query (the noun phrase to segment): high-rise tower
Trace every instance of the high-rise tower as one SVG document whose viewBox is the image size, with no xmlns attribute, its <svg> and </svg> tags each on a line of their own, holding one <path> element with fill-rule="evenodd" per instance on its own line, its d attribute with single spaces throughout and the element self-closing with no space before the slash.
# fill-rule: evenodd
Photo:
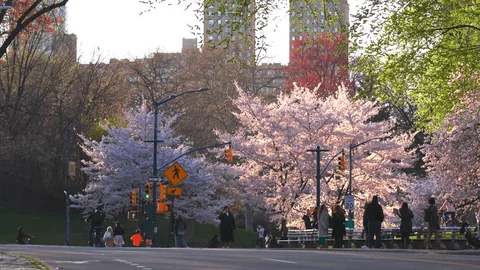
<svg viewBox="0 0 480 270">
<path fill-rule="evenodd" d="M 247 6 L 239 6 L 234 3 L 221 3 L 215 2 L 213 5 L 205 6 L 204 17 L 204 48 L 217 49 L 224 50 L 227 56 L 236 58 L 243 62 L 250 64 L 255 55 L 255 26 L 254 1 Z"/>
<path fill-rule="evenodd" d="M 293 43 L 297 40 L 303 40 L 309 36 L 314 36 L 321 33 L 333 33 L 333 34 L 341 32 L 342 28 L 347 28 L 349 21 L 349 6 L 347 0 L 317 0 L 312 4 L 308 4 L 303 1 L 295 1 L 295 6 L 290 8 L 292 9 L 290 16 L 290 47 L 289 45 L 290 50 L 294 49 Z"/>
</svg>

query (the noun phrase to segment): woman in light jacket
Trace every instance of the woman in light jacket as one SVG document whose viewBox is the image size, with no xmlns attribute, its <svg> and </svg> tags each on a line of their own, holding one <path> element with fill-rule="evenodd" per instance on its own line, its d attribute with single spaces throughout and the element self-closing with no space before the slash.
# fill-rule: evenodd
<svg viewBox="0 0 480 270">
<path fill-rule="evenodd" d="M 328 213 L 328 209 L 324 203 L 320 207 L 318 217 L 318 236 L 319 238 L 318 243 L 318 247 L 328 247 L 326 239 L 327 239 L 328 235 L 329 220 L 330 218 Z"/>
</svg>

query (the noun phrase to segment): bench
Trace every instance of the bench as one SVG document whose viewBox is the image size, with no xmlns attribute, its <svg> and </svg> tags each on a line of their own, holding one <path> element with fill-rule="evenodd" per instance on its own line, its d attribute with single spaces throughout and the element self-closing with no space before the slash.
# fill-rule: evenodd
<svg viewBox="0 0 480 270">
<path fill-rule="evenodd" d="M 316 247 L 318 239 L 318 234 L 316 229 L 303 230 L 295 229 L 290 229 L 287 233 L 287 239 L 281 239 L 276 241 L 284 247 L 289 247 L 312 248 Z M 440 241 L 440 249 L 447 249 L 452 250 L 465 249 L 467 245 L 467 241 L 464 234 L 460 234 L 460 227 L 441 227 L 439 231 Z M 346 228 L 346 235 L 344 238 L 344 247 L 355 248 L 359 248 L 366 244 L 366 235 L 364 235 L 363 228 Z M 399 228 L 382 228 L 382 243 L 385 248 L 400 248 L 401 244 L 401 234 Z M 414 227 L 410 239 L 410 248 L 417 249 L 426 249 L 426 238 L 428 235 L 428 229 L 425 227 Z M 329 235 L 327 239 L 327 244 L 333 246 L 333 240 L 331 237 L 331 229 L 329 229 Z M 475 227 L 468 227 L 467 229 L 473 234 Z M 433 236 L 432 238 L 432 244 L 434 241 Z"/>
</svg>

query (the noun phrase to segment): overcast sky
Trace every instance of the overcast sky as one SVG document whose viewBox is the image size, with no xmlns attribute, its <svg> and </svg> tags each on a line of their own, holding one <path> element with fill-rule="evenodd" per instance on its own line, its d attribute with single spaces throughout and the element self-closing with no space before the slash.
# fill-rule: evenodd
<svg viewBox="0 0 480 270">
<path fill-rule="evenodd" d="M 69 0 L 67 6 L 68 15 L 67 20 L 68 32 L 76 34 L 78 39 L 78 50 L 83 62 L 89 62 L 94 52 L 99 49 L 104 60 L 107 61 L 111 58 L 121 59 L 126 58 L 139 58 L 156 51 L 167 52 L 180 52 L 182 45 L 182 38 L 194 38 L 189 25 L 199 25 L 203 28 L 196 18 L 192 8 L 185 10 L 185 6 L 158 4 L 154 10 L 147 12 L 148 6 L 140 3 L 136 0 Z M 288 24 L 288 17 L 285 10 L 279 10 L 276 14 L 279 18 L 271 23 L 265 33 L 267 44 L 272 46 L 268 48 L 267 55 L 268 59 L 263 62 L 279 62 L 283 64 L 288 64 L 289 29 Z M 196 36 L 199 42 L 201 36 Z M 353 7 L 350 3 L 351 14 Z"/>
</svg>

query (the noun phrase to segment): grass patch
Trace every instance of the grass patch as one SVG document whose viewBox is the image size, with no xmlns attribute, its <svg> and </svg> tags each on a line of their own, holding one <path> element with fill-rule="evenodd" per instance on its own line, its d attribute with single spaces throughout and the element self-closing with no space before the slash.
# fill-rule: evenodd
<svg viewBox="0 0 480 270">
<path fill-rule="evenodd" d="M 64 215 L 55 215 L 39 213 L 18 212 L 7 209 L 0 208 L 0 214 L 5 217 L 0 224 L 0 244 L 7 244 L 15 243 L 17 228 L 22 225 L 25 233 L 34 236 L 34 244 L 47 245 L 65 245 L 66 220 Z M 195 221 L 187 221 L 187 231 L 185 237 L 189 246 L 194 247 L 205 247 L 210 239 L 216 234 L 220 234 L 218 228 L 212 225 L 196 223 Z M 75 213 L 70 216 L 70 243 L 74 246 L 88 246 L 88 238 L 87 225 L 81 215 Z M 257 237 L 257 233 L 240 229 L 235 231 L 235 243 L 232 243 L 231 247 L 238 248 L 250 248 L 255 246 Z M 133 247 L 130 238 L 138 227 L 138 222 L 129 221 L 125 218 L 121 218 L 117 220 L 106 220 L 104 227 L 113 226 L 116 221 L 120 222 L 125 230 L 124 241 L 125 239 L 125 247 Z M 156 218 L 158 231 L 158 242 L 160 247 L 167 247 L 168 233 L 170 224 L 170 220 L 165 219 L 163 215 L 160 215 Z"/>
</svg>

